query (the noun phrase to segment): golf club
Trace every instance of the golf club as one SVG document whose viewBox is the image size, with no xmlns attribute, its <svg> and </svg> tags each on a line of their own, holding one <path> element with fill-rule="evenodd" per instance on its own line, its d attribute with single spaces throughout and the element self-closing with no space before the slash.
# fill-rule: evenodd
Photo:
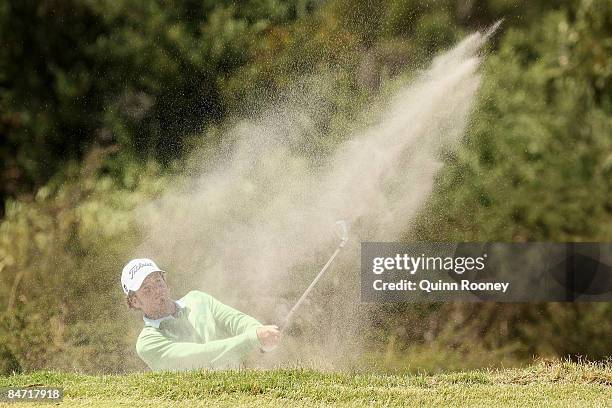
<svg viewBox="0 0 612 408">
<path fill-rule="evenodd" d="M 295 313 L 320 279 L 343 247 L 344 247 L 348 239 L 348 232 L 346 223 L 343 219 L 336 222 L 336 234 L 341 240 L 338 246 L 332 255 L 312 282 L 284 319 L 281 328 L 281 333 L 289 326 Z"/>
</svg>

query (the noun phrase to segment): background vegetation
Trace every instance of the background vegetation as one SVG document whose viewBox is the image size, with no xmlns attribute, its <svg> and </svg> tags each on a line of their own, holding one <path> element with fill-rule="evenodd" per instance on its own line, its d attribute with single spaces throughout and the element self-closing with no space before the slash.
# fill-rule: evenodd
<svg viewBox="0 0 612 408">
<path fill-rule="evenodd" d="M 443 0 L 439 1 L 298 0 L 200 1 L 186 0 L 169 6 L 166 1 L 6 0 L 0 1 L 0 356 L 0 373 L 47 368 L 116 372 L 142 368 L 130 342 L 139 330 L 130 325 L 116 281 L 116 260 L 125 258 L 140 238 L 129 214 L 139 201 L 158 195 L 181 168 L 180 162 L 196 146 L 219 143 L 217 127 L 262 108 L 262 96 L 280 92 L 306 74 L 330 73 L 333 80 L 332 106 L 317 124 L 332 138 L 351 123 L 360 106 L 373 99 L 390 79 L 420 68 L 467 33 L 504 18 L 503 26 L 492 42 L 476 112 L 460 151 L 449 160 L 436 185 L 436 191 L 415 225 L 406 226 L 406 237 L 428 240 L 487 241 L 612 241 L 612 5 L 606 0 L 554 1 Z M 415 351 L 434 350 L 430 355 L 461 356 L 436 360 L 442 369 L 453 361 L 481 365 L 492 357 L 522 361 L 534 355 L 604 358 L 612 353 L 612 304 L 548 304 L 448 304 L 380 306 L 373 323 L 372 342 L 384 346 L 392 362 Z"/>
</svg>

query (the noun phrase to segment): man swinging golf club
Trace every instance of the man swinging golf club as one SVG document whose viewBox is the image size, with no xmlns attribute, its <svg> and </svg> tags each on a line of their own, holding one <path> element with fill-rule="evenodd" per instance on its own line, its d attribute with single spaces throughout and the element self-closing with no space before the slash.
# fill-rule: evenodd
<svg viewBox="0 0 612 408">
<path fill-rule="evenodd" d="M 270 351 L 278 345 L 282 333 L 276 325 L 263 325 L 253 318 L 223 304 L 211 296 L 199 291 L 192 291 L 177 301 L 172 300 L 163 273 L 151 259 L 133 259 L 123 269 L 121 283 L 127 298 L 128 307 L 142 310 L 145 325 L 137 340 L 136 349 L 138 354 L 152 370 L 184 370 L 198 368 L 229 368 L 236 367 L 241 357 L 258 346 L 264 351 Z M 283 330 L 291 324 L 294 315 L 348 240 L 347 225 L 341 220 L 336 222 L 336 233 L 341 240 L 335 251 L 316 277 L 287 315 L 283 322 Z"/>
<path fill-rule="evenodd" d="M 162 270 L 151 259 L 133 259 L 123 267 L 121 279 L 122 287 L 127 297 L 128 306 L 143 312 L 144 326 L 136 342 L 136 351 L 140 358 L 153 370 L 185 370 L 202 368 L 215 369 L 239 367 L 241 358 L 254 349 L 270 350 L 277 346 L 280 340 L 280 331 L 276 325 L 264 325 L 255 319 L 222 303 L 213 297 L 201 291 L 193 290 L 177 301 L 172 299 Z"/>
</svg>

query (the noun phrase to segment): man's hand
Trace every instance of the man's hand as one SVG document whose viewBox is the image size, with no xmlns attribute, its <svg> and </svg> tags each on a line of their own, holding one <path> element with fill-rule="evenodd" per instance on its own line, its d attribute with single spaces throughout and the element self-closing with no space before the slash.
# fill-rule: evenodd
<svg viewBox="0 0 612 408">
<path fill-rule="evenodd" d="M 256 333 L 260 342 L 262 345 L 262 349 L 267 352 L 271 351 L 276 348 L 280 341 L 281 333 L 277 325 L 265 325 L 257 328 Z"/>
</svg>

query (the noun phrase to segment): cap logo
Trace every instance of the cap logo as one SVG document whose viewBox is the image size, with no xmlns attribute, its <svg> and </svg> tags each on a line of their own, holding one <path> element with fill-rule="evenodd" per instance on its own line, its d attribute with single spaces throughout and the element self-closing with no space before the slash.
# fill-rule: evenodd
<svg viewBox="0 0 612 408">
<path fill-rule="evenodd" d="M 130 277 L 130 279 L 133 279 L 136 272 L 142 268 L 143 267 L 148 266 L 152 266 L 154 265 L 150 262 L 140 262 L 132 267 L 129 271 Z"/>
</svg>

